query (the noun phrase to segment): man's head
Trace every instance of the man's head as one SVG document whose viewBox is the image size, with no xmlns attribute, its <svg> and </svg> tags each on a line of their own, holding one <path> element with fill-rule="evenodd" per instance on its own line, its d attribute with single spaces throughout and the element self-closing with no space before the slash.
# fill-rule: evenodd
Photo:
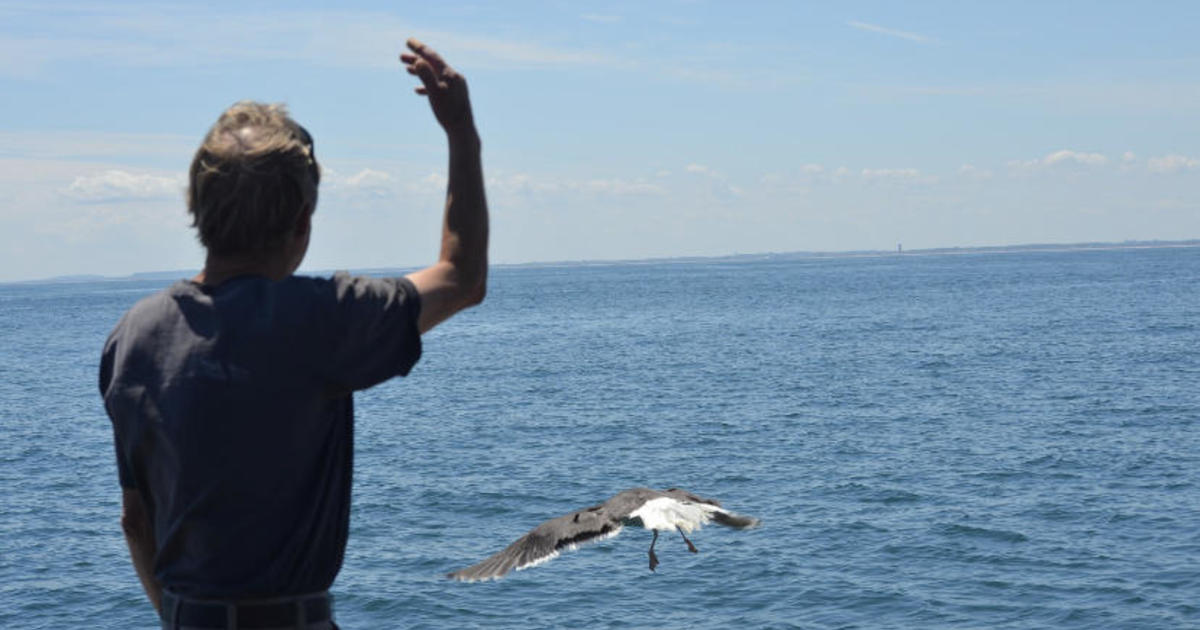
<svg viewBox="0 0 1200 630">
<path fill-rule="evenodd" d="M 291 249 L 298 236 L 302 236 L 306 249 L 309 218 L 316 205 L 320 174 L 310 134 L 288 116 L 284 106 L 243 101 L 234 105 L 224 112 L 205 137 L 192 162 L 189 175 L 188 208 L 201 241 L 211 255 L 251 258 L 255 259 L 277 256 Z"/>
</svg>

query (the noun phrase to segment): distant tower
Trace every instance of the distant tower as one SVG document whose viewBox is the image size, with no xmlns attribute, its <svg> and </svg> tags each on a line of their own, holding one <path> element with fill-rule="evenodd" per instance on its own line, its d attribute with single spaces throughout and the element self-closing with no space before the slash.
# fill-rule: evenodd
<svg viewBox="0 0 1200 630">
<path fill-rule="evenodd" d="M 897 252 L 898 254 L 902 253 L 902 244 L 898 243 L 897 248 Z"/>
</svg>

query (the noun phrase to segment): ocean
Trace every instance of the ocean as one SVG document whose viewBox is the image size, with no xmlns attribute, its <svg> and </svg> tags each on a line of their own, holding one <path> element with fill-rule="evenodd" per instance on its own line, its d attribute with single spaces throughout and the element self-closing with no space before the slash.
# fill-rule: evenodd
<svg viewBox="0 0 1200 630">
<path fill-rule="evenodd" d="M 426 335 L 424 358 L 411 375 L 358 394 L 352 528 L 343 570 L 334 586 L 337 619 L 343 628 L 1200 628 L 1200 247 L 501 267 L 493 270 L 487 302 Z M 157 622 L 132 570 L 119 526 L 119 498 L 110 428 L 97 392 L 97 363 L 103 340 L 124 310 L 168 280 L 0 284 L 0 628 L 155 628 Z M 443 573 L 470 565 L 505 546 L 542 520 L 590 505 L 630 486 L 682 487 L 763 520 L 760 528 L 739 532 L 711 525 L 691 536 L 700 553 L 690 555 L 677 535 L 659 537 L 657 572 L 646 569 L 650 532 L 634 529 L 496 582 L 466 584 L 447 581 Z"/>
</svg>

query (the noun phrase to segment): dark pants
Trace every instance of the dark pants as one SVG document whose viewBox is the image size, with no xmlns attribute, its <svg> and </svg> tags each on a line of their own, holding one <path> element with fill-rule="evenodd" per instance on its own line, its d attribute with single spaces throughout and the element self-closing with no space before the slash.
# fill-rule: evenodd
<svg viewBox="0 0 1200 630">
<path fill-rule="evenodd" d="M 190 598 L 164 590 L 162 602 L 162 630 L 337 630 L 338 626 L 332 620 L 332 597 L 324 592 L 298 596 L 234 601 Z"/>
</svg>

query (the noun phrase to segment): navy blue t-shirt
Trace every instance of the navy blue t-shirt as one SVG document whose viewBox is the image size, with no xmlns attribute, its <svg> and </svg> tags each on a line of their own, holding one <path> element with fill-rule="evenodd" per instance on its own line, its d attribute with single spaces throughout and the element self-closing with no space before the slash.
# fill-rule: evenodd
<svg viewBox="0 0 1200 630">
<path fill-rule="evenodd" d="M 184 280 L 137 303 L 119 322 L 105 345 L 100 368 L 100 388 L 114 431 L 120 485 L 138 490 L 150 509 L 157 545 L 155 576 L 165 587 L 186 596 L 222 598 L 289 595 L 328 590 L 340 568 L 348 533 L 353 440 L 352 393 L 409 371 L 422 354 L 417 322 L 421 303 L 414 286 L 405 278 L 379 279 L 338 274 L 329 279 L 294 276 L 277 282 L 258 276 L 239 276 L 213 288 Z"/>
</svg>

